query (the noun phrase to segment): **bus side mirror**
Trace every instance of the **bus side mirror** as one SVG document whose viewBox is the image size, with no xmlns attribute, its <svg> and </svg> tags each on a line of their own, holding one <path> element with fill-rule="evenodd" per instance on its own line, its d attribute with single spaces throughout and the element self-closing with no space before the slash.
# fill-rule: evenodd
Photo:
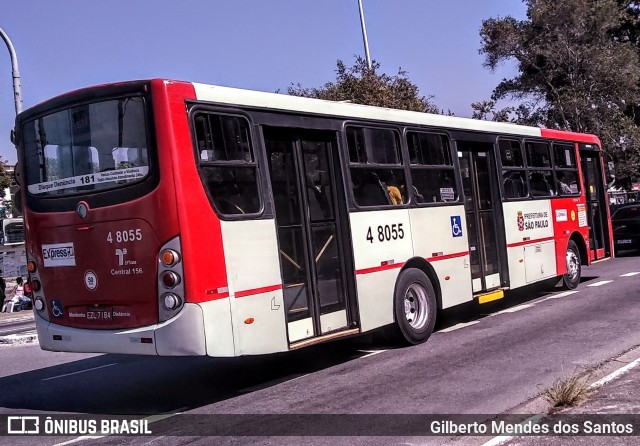
<svg viewBox="0 0 640 446">
<path fill-rule="evenodd" d="M 19 170 L 20 164 L 21 163 L 17 163 L 15 164 L 13 174 L 14 182 L 20 186 L 22 184 L 21 182 L 21 178 Z"/>
<path fill-rule="evenodd" d="M 613 161 L 609 161 L 607 164 L 609 175 L 613 178 L 615 178 L 616 171 L 615 164 Z"/>
<path fill-rule="evenodd" d="M 13 129 L 10 132 L 10 140 L 14 146 L 16 142 L 15 131 Z"/>
</svg>

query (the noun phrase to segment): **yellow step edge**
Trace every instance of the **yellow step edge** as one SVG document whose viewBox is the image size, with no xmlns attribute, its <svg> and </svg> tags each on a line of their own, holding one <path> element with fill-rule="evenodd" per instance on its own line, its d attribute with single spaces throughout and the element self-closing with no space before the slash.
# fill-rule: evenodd
<svg viewBox="0 0 640 446">
<path fill-rule="evenodd" d="M 504 291 L 502 290 L 495 290 L 497 291 L 488 292 L 490 293 L 481 294 L 477 296 L 479 305 L 480 304 L 482 304 L 501 299 L 504 297 Z"/>
</svg>

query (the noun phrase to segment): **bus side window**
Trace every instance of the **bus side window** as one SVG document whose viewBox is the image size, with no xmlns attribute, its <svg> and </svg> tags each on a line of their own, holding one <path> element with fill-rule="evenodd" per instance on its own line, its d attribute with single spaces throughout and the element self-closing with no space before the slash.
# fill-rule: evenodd
<svg viewBox="0 0 640 446">
<path fill-rule="evenodd" d="M 407 191 L 404 171 L 401 159 L 399 138 L 397 132 L 391 129 L 362 127 L 348 127 L 346 132 L 349 155 L 351 179 L 353 186 L 353 195 L 355 202 L 358 206 L 386 206 L 401 205 L 407 203 Z"/>
<path fill-rule="evenodd" d="M 448 137 L 443 134 L 420 132 L 407 132 L 407 140 L 410 158 L 412 186 L 415 202 L 420 203 L 436 203 L 457 202 L 459 197 L 455 178 L 450 145 Z"/>
<path fill-rule="evenodd" d="M 502 166 L 503 186 L 504 198 L 509 199 L 528 198 L 528 193 L 527 178 L 524 161 L 524 158 L 520 141 L 500 138 L 498 141 L 498 146 L 500 154 L 500 162 Z"/>
<path fill-rule="evenodd" d="M 580 195 L 580 190 L 577 166 L 576 161 L 575 148 L 572 144 L 562 143 L 554 143 L 552 147 L 554 155 L 556 179 L 556 192 L 560 195 L 565 196 L 576 195 Z"/>
<path fill-rule="evenodd" d="M 535 197 L 548 196 L 554 195 L 554 193 L 543 173 L 535 171 L 530 172 L 530 176 L 529 181 L 531 189 L 531 195 Z"/>
<path fill-rule="evenodd" d="M 257 180 L 257 165 L 254 160 L 252 149 L 248 121 L 242 117 L 222 115 L 201 112 L 195 115 L 194 120 L 197 144 L 199 169 L 201 180 L 211 199 L 216 210 L 223 215 L 231 215 L 254 214 L 259 212 L 261 206 Z"/>
<path fill-rule="evenodd" d="M 519 171 L 510 171 L 506 170 L 508 171 L 503 171 L 503 184 L 504 188 L 505 198 L 511 199 L 516 198 L 523 198 L 527 197 L 527 189 L 526 182 L 523 175 L 523 172 Z"/>
<path fill-rule="evenodd" d="M 351 169 L 352 180 L 354 185 L 354 197 L 357 204 L 361 206 L 368 206 L 387 205 L 391 203 L 388 193 L 375 172 L 367 169 Z"/>
</svg>

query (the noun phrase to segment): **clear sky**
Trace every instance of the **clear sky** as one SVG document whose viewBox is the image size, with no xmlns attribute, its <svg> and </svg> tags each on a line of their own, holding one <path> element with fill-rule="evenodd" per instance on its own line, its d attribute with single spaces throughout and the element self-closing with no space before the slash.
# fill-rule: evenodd
<svg viewBox="0 0 640 446">
<path fill-rule="evenodd" d="M 10 36 L 18 56 L 25 109 L 53 96 L 85 86 L 119 81 L 160 77 L 266 91 L 284 91 L 293 82 L 307 87 L 316 87 L 335 79 L 336 60 L 341 59 L 351 66 L 355 55 L 364 55 L 357 0 L 23 0 L 0 0 L 0 27 Z M 363 0 L 371 57 L 381 63 L 381 71 L 392 75 L 402 68 L 425 96 L 434 95 L 434 104 L 459 116 L 471 116 L 471 102 L 487 99 L 501 78 L 513 76 L 513 66 L 505 65 L 493 74 L 482 66 L 479 31 L 483 19 L 510 15 L 519 19 L 525 18 L 526 6 L 518 0 Z M 0 42 L 0 156 L 13 163 L 17 157 L 8 136 L 15 116 L 9 53 Z"/>
</svg>

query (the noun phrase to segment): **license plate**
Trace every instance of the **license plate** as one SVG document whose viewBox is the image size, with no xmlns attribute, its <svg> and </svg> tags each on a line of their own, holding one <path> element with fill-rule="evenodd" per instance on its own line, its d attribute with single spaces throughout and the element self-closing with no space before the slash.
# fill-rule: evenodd
<svg viewBox="0 0 640 446">
<path fill-rule="evenodd" d="M 87 310 L 86 314 L 86 318 L 90 320 L 112 320 L 112 308 L 101 308 L 99 309 L 91 309 Z"/>
<path fill-rule="evenodd" d="M 630 239 L 621 239 L 616 242 L 619 244 L 631 244 L 632 242 L 632 240 Z"/>
</svg>

